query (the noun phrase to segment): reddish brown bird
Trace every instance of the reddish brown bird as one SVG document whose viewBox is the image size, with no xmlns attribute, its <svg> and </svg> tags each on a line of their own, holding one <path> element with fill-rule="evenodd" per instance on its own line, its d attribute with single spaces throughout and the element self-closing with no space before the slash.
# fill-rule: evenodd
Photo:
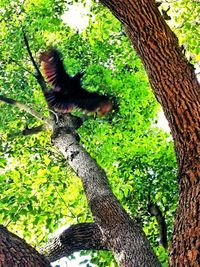
<svg viewBox="0 0 200 267">
<path fill-rule="evenodd" d="M 40 58 L 41 60 L 44 75 L 48 83 L 54 88 L 45 94 L 45 96 L 50 109 L 52 108 L 59 112 L 68 113 L 77 108 L 84 111 L 89 112 L 96 112 L 100 115 L 103 115 L 109 112 L 113 108 L 113 104 L 107 96 L 101 95 L 95 92 L 91 93 L 82 88 L 80 79 L 81 80 L 83 73 L 78 73 L 72 77 L 66 73 L 60 53 L 55 49 L 51 49 L 47 51 L 42 53 Z"/>
</svg>

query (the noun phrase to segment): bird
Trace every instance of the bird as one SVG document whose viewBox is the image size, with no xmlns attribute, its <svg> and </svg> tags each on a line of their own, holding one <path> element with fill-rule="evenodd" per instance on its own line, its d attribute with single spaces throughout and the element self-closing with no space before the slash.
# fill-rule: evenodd
<svg viewBox="0 0 200 267">
<path fill-rule="evenodd" d="M 96 92 L 90 92 L 84 89 L 81 84 L 81 79 L 85 73 L 79 72 L 74 76 L 70 76 L 66 71 L 63 62 L 61 53 L 55 48 L 50 49 L 41 53 L 40 58 L 41 65 L 44 76 L 47 82 L 51 85 L 52 89 L 45 93 L 45 97 L 49 108 L 61 113 L 71 113 L 74 109 L 78 109 L 87 113 L 92 112 L 96 113 L 101 116 L 106 114 L 113 109 L 114 105 L 113 101 L 111 101 L 109 97 L 105 95 L 102 95 Z"/>
</svg>

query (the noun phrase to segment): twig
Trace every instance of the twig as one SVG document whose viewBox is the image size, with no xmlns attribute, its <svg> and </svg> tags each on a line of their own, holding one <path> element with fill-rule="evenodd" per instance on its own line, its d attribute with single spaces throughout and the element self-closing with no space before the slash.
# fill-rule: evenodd
<svg viewBox="0 0 200 267">
<path fill-rule="evenodd" d="M 32 75 L 36 78 L 37 78 L 37 75 L 36 75 L 26 68 L 21 64 L 19 64 L 16 60 L 12 59 L 12 60 L 16 65 L 20 67 L 25 71 Z"/>
<path fill-rule="evenodd" d="M 18 61 L 12 58 L 8 58 L 6 61 L 2 61 L 3 65 L 6 64 L 4 65 L 8 64 L 12 64 L 14 61 L 14 63 L 25 71 L 32 75 L 36 78 L 36 75 L 32 72 L 23 66 L 22 64 L 18 63 Z"/>
<path fill-rule="evenodd" d="M 22 103 L 7 97 L 0 95 L 0 100 L 6 103 L 14 106 L 20 109 L 21 110 L 26 112 L 30 114 L 34 117 L 38 119 L 47 125 L 48 128 L 52 129 L 53 127 L 53 122 L 48 118 L 42 115 L 36 111 L 32 108 Z"/>
<path fill-rule="evenodd" d="M 72 215 L 71 219 L 72 218 L 77 220 L 78 223 L 78 216 L 77 216 L 74 214 L 69 206 L 61 195 L 57 189 L 55 185 L 54 188 L 58 195 L 65 205 L 71 214 Z"/>
<path fill-rule="evenodd" d="M 167 1 L 162 3 L 171 3 L 169 4 L 177 2 L 180 0 L 169 1 L 165 0 Z"/>
<path fill-rule="evenodd" d="M 26 127 L 23 131 L 22 134 L 25 135 L 29 135 L 38 134 L 40 132 L 47 130 L 48 128 L 46 124 L 44 124 L 34 127 L 30 128 Z"/>
</svg>

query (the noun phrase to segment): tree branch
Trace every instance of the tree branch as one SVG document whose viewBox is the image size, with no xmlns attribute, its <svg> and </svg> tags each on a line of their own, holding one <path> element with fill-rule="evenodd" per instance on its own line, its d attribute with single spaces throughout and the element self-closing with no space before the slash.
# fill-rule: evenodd
<svg viewBox="0 0 200 267">
<path fill-rule="evenodd" d="M 23 64 L 18 63 L 18 61 L 12 58 L 9 58 L 5 61 L 7 62 L 3 62 L 3 64 L 7 64 L 5 63 L 10 64 L 13 63 L 14 61 L 14 63 L 25 71 L 32 75 L 36 78 L 36 75 L 22 65 Z"/>
<path fill-rule="evenodd" d="M 29 245 L 23 240 L 14 234 L 10 232 L 4 227 L 1 224 L 0 229 L 0 266 L 4 267 L 9 266 L 32 267 L 30 266 L 50 267 L 50 263 L 49 262 L 44 256 L 39 254 L 36 250 Z"/>
<path fill-rule="evenodd" d="M 90 208 L 92 212 L 96 223 L 101 230 L 105 246 L 112 251 L 119 266 L 152 266 L 156 267 L 160 265 L 150 246 L 149 242 L 146 237 L 140 226 L 138 226 L 136 222 L 131 219 L 129 215 L 120 204 L 112 192 L 108 180 L 104 171 L 79 143 L 75 131 L 72 127 L 64 126 L 62 122 L 60 128 L 56 128 L 52 137 L 52 141 L 54 144 L 64 156 L 67 160 L 69 164 L 78 176 L 81 178 Z M 59 127 L 59 121 L 57 126 Z"/>
<path fill-rule="evenodd" d="M 27 112 L 28 113 L 37 119 L 39 119 L 41 121 L 46 124 L 49 129 L 52 129 L 53 125 L 53 122 L 48 118 L 47 118 L 36 111 L 32 108 L 22 103 L 7 97 L 0 95 L 0 101 L 2 101 L 6 103 L 14 106 L 18 108 L 23 111 Z"/>
<path fill-rule="evenodd" d="M 30 135 L 37 134 L 43 131 L 45 131 L 50 128 L 45 124 L 40 125 L 35 127 L 30 128 L 26 127 L 23 131 L 19 131 L 12 133 L 11 133 L 7 135 L 9 139 L 10 138 L 12 139 L 14 138 L 21 135 L 25 136 Z"/>
<path fill-rule="evenodd" d="M 79 224 L 70 226 L 69 228 L 62 232 L 59 236 L 52 239 L 41 249 L 41 253 L 46 255 L 47 258 L 52 262 L 57 260 L 65 256 L 69 256 L 70 255 L 74 252 L 82 250 L 107 250 L 107 249 L 103 243 L 103 240 L 101 232 L 99 228 L 96 223 L 81 223 Z"/>
<path fill-rule="evenodd" d="M 34 127 L 30 128 L 26 127 L 23 131 L 22 134 L 25 135 L 29 135 L 38 134 L 39 132 L 47 130 L 48 128 L 46 124 L 44 124 Z"/>
<path fill-rule="evenodd" d="M 168 248 L 167 233 L 167 227 L 164 215 L 163 215 L 161 210 L 157 204 L 150 203 L 148 206 L 148 210 L 151 215 L 156 217 L 157 223 L 158 223 L 159 231 L 160 242 L 159 243 L 166 249 Z"/>
</svg>

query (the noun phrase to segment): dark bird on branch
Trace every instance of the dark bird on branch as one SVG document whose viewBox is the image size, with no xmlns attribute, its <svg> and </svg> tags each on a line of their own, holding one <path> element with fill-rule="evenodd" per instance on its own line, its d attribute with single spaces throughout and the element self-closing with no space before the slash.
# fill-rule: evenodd
<svg viewBox="0 0 200 267">
<path fill-rule="evenodd" d="M 51 49 L 42 53 L 40 57 L 42 67 L 44 75 L 47 81 L 53 88 L 48 92 L 45 95 L 49 108 L 52 108 L 59 112 L 68 113 L 77 108 L 83 111 L 90 112 L 96 112 L 100 115 L 104 115 L 113 109 L 114 104 L 107 96 L 99 94 L 95 92 L 89 92 L 81 87 L 81 79 L 84 73 L 78 72 L 75 76 L 71 77 L 65 70 L 61 56 L 59 52 L 55 49 Z"/>
</svg>

